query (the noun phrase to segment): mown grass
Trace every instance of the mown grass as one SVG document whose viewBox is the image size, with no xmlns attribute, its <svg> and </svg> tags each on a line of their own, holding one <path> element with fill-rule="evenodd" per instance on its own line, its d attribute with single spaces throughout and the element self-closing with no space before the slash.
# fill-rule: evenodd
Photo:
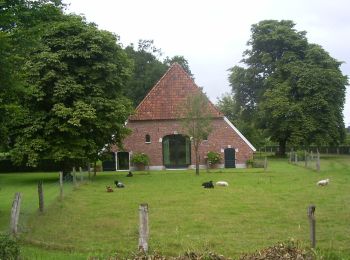
<svg viewBox="0 0 350 260">
<path fill-rule="evenodd" d="M 91 182 L 81 185 L 67 194 L 62 202 L 56 199 L 58 194 L 57 174 L 44 174 L 1 175 L 1 203 L 0 213 L 7 217 L 14 192 L 21 191 L 24 195 L 23 202 L 29 210 L 21 238 L 24 244 L 23 255 L 31 259 L 85 259 L 89 256 L 112 256 L 127 257 L 137 250 L 138 238 L 138 205 L 147 201 L 149 205 L 150 235 L 150 249 L 166 255 L 175 256 L 189 250 L 199 252 L 212 251 L 232 257 L 290 239 L 301 241 L 305 247 L 309 245 L 309 229 L 306 211 L 309 204 L 316 204 L 317 234 L 317 247 L 324 251 L 331 250 L 350 257 L 350 157 L 343 156 L 333 157 L 322 157 L 320 173 L 297 166 L 289 165 L 286 160 L 273 160 L 269 162 L 269 170 L 265 172 L 261 169 L 237 169 L 213 170 L 209 173 L 202 171 L 199 176 L 195 176 L 193 171 L 178 171 L 138 172 L 131 178 L 125 177 L 125 172 L 101 173 Z M 47 209 L 43 215 L 37 213 L 36 182 L 42 177 L 44 182 Z M 209 180 L 224 180 L 230 183 L 228 188 L 216 187 L 212 190 L 202 189 L 201 183 Z M 109 194 L 105 190 L 105 185 L 112 185 L 116 179 L 125 183 L 126 187 Z M 316 182 L 324 178 L 331 178 L 330 186 L 321 188 L 316 186 Z M 10 219 L 0 223 L 3 230 Z"/>
</svg>

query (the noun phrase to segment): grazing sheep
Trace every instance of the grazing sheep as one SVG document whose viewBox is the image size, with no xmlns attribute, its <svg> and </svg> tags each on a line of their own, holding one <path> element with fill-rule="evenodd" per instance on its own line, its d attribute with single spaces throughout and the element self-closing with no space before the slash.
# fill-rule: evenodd
<svg viewBox="0 0 350 260">
<path fill-rule="evenodd" d="M 224 181 L 220 181 L 216 182 L 217 187 L 218 186 L 222 186 L 225 187 L 229 186 L 228 182 Z"/>
<path fill-rule="evenodd" d="M 117 188 L 124 188 L 125 186 L 125 185 L 117 180 L 114 182 Z"/>
<path fill-rule="evenodd" d="M 109 192 L 113 192 L 114 191 L 110 186 L 106 186 L 106 191 Z"/>
<path fill-rule="evenodd" d="M 329 179 L 323 179 L 325 180 L 321 180 L 317 182 L 317 185 L 320 186 L 325 186 L 329 184 Z"/>
<path fill-rule="evenodd" d="M 133 174 L 130 170 L 126 176 L 127 177 L 133 177 Z"/>
<path fill-rule="evenodd" d="M 213 182 L 211 181 L 207 182 L 205 182 L 201 185 L 205 188 L 214 188 Z"/>
</svg>

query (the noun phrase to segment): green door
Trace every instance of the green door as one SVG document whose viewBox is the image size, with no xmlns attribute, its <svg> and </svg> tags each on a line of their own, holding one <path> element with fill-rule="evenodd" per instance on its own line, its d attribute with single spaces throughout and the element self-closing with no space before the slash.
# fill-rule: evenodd
<svg viewBox="0 0 350 260">
<path fill-rule="evenodd" d="M 188 137 L 179 134 L 177 135 L 169 135 L 164 137 L 162 142 L 163 146 L 163 163 L 166 168 L 183 168 L 188 167 L 191 163 L 191 143 Z"/>
</svg>

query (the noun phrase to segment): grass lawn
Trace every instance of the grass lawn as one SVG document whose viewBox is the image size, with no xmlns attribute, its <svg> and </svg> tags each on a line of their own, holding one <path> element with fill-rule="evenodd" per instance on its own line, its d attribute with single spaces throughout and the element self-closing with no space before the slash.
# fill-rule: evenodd
<svg viewBox="0 0 350 260">
<path fill-rule="evenodd" d="M 1 217 L 0 228 L 5 231 L 8 227 L 11 203 L 15 192 L 20 190 L 23 194 L 23 211 L 21 215 L 23 255 L 31 259 L 84 259 L 88 256 L 98 256 L 103 257 L 116 255 L 122 257 L 130 255 L 137 250 L 138 236 L 138 205 L 144 202 L 149 203 L 150 239 L 150 251 L 155 251 L 167 255 L 176 256 L 189 250 L 200 252 L 213 251 L 233 258 L 244 252 L 249 252 L 290 239 L 298 240 L 305 246 L 309 245 L 309 227 L 306 211 L 309 204 L 316 204 L 317 247 L 323 250 L 333 250 L 350 258 L 350 156 L 327 157 L 322 156 L 320 173 L 294 165 L 289 165 L 286 160 L 270 160 L 267 173 L 260 169 L 237 169 L 213 170 L 209 173 L 202 171 L 199 176 L 195 176 L 194 171 L 170 171 L 136 172 L 132 178 L 125 177 L 125 172 L 109 172 L 98 174 L 93 182 L 85 183 L 74 189 L 70 185 L 65 188 L 65 198 L 61 203 L 58 199 L 58 174 L 12 174 L 0 175 L 0 211 Z M 44 179 L 44 186 L 46 210 L 42 216 L 36 212 L 38 206 L 36 184 L 39 179 Z M 229 182 L 230 187 L 215 187 L 215 189 L 203 189 L 201 182 L 224 180 Z M 114 180 L 122 181 L 126 185 L 126 189 L 119 189 L 112 193 L 106 193 L 105 185 L 113 185 Z M 330 185 L 326 187 L 316 187 L 316 181 L 330 177 Z"/>
</svg>

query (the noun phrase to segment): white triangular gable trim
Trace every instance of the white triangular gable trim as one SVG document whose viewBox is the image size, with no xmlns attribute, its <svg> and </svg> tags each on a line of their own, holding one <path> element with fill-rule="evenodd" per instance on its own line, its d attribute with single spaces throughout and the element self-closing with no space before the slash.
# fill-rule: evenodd
<svg viewBox="0 0 350 260">
<path fill-rule="evenodd" d="M 225 122 L 238 134 L 251 149 L 252 149 L 255 153 L 256 149 L 242 134 L 225 116 L 224 118 Z"/>
</svg>

